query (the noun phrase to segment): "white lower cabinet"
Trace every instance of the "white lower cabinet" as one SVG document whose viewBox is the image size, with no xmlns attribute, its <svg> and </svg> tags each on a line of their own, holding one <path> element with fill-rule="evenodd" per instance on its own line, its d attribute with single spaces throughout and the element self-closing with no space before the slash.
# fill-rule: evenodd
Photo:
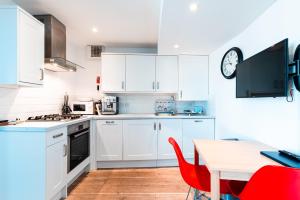
<svg viewBox="0 0 300 200">
<path fill-rule="evenodd" d="M 96 132 L 97 142 L 97 160 L 100 161 L 109 161 L 122 160 L 123 143 L 123 139 L 122 120 L 99 120 L 97 121 L 96 122 L 96 128 L 97 134 Z"/>
<path fill-rule="evenodd" d="M 165 119 L 163 120 L 158 120 L 158 159 L 176 159 L 176 155 L 173 148 L 169 142 L 168 141 L 168 137 L 173 137 L 177 142 L 181 149 L 182 147 L 182 130 L 181 119 Z"/>
<path fill-rule="evenodd" d="M 52 198 L 66 186 L 67 166 L 67 132 L 65 128 L 64 128 L 47 133 L 47 144 L 50 146 L 47 146 L 46 153 L 46 192 L 47 200 Z"/>
<path fill-rule="evenodd" d="M 96 121 L 97 141 L 97 153 L 96 157 L 97 161 L 105 162 L 108 161 L 135 161 L 168 160 L 177 159 L 173 148 L 168 141 L 169 137 L 173 137 L 177 142 L 179 146 L 182 150 L 185 158 L 189 159 L 194 157 L 194 150 L 193 139 L 214 139 L 214 119 L 138 119 L 133 120 L 100 120 Z"/>
<path fill-rule="evenodd" d="M 192 140 L 195 139 L 214 139 L 214 119 L 183 119 L 182 122 L 182 145 L 183 153 L 185 158 L 193 158 L 194 156 L 194 145 Z"/>
<path fill-rule="evenodd" d="M 123 123 L 123 160 L 157 160 L 157 130 L 158 126 L 156 120 L 148 119 L 150 120 L 124 120 Z"/>
</svg>

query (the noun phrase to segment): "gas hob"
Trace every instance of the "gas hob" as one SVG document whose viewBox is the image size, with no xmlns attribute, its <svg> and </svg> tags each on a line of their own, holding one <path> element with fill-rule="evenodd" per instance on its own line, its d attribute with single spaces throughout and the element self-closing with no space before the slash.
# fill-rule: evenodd
<svg viewBox="0 0 300 200">
<path fill-rule="evenodd" d="M 48 115 L 43 115 L 31 117 L 30 117 L 25 121 L 43 121 L 41 122 L 50 121 L 48 122 L 55 121 L 69 121 L 77 119 L 79 119 L 83 116 L 82 115 L 76 114 L 66 114 L 62 115 L 58 114 L 50 114 Z"/>
</svg>

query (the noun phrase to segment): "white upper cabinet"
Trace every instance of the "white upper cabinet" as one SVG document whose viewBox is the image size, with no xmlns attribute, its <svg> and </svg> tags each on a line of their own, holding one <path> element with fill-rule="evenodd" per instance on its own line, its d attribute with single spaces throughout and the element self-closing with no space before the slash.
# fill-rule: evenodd
<svg viewBox="0 0 300 200">
<path fill-rule="evenodd" d="M 208 98 L 208 75 L 209 77 L 208 70 L 208 56 L 181 55 L 179 57 L 179 100 L 185 101 L 194 100 L 207 100 Z"/>
<path fill-rule="evenodd" d="M 177 93 L 178 89 L 178 57 L 176 56 L 156 56 L 156 90 L 157 92 L 166 93 Z"/>
<path fill-rule="evenodd" d="M 102 72 L 101 70 L 102 78 L 102 85 L 101 87 L 102 91 L 107 92 L 120 92 L 125 91 L 125 55 L 104 55 L 106 54 L 102 55 Z"/>
<path fill-rule="evenodd" d="M 42 85 L 43 83 L 44 50 L 44 25 L 28 13 L 16 6 L 2 6 L 0 9 L 0 25 L 1 29 L 0 34 L 0 52 L 1 56 L 0 63 L 1 68 L 0 81 L 0 86 L 15 86 L 20 85 L 33 86 Z"/>
<path fill-rule="evenodd" d="M 131 92 L 154 92 L 155 90 L 155 56 L 133 55 L 127 55 L 126 58 L 126 91 Z"/>
<path fill-rule="evenodd" d="M 179 99 L 177 100 L 187 101 L 208 100 L 208 56 L 186 55 L 175 56 L 157 55 L 159 56 L 151 55 L 130 55 L 104 54 L 102 57 L 102 91 L 105 93 L 126 93 L 124 92 L 133 93 L 178 93 Z"/>
</svg>

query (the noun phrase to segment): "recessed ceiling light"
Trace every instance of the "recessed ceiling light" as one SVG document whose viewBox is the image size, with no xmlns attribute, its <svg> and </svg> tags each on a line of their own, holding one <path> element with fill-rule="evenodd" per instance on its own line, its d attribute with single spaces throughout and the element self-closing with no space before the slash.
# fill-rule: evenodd
<svg viewBox="0 0 300 200">
<path fill-rule="evenodd" d="M 179 44 L 175 44 L 172 46 L 176 49 L 178 49 L 180 47 Z"/>
<path fill-rule="evenodd" d="M 95 27 L 93 27 L 92 30 L 92 32 L 97 33 L 98 31 L 99 30 Z"/>
<path fill-rule="evenodd" d="M 191 3 L 190 6 L 190 11 L 192 12 L 196 12 L 198 9 L 198 4 L 196 3 Z"/>
</svg>

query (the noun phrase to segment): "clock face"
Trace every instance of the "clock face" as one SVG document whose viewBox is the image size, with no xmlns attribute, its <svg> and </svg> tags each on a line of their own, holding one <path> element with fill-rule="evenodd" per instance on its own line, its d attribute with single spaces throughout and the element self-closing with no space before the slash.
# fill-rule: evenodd
<svg viewBox="0 0 300 200">
<path fill-rule="evenodd" d="M 235 47 L 226 52 L 222 60 L 221 67 L 221 71 L 224 77 L 228 79 L 235 77 L 236 71 L 236 65 L 241 62 L 243 58 L 241 50 L 238 48 Z"/>
</svg>

